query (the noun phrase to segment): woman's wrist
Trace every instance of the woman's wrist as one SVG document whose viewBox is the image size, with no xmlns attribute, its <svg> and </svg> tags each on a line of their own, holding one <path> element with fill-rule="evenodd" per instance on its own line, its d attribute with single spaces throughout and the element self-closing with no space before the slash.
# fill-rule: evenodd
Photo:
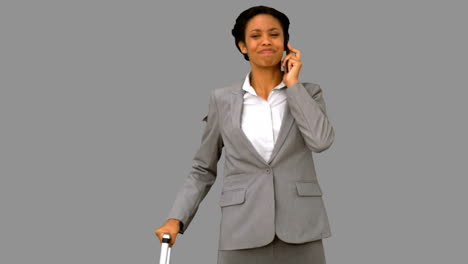
<svg viewBox="0 0 468 264">
<path fill-rule="evenodd" d="M 166 221 L 171 222 L 179 224 L 181 221 L 179 219 L 171 218 Z"/>
<path fill-rule="evenodd" d="M 288 87 L 289 87 L 297 83 L 299 81 L 297 79 L 292 81 L 286 82 L 285 81 L 285 85 Z"/>
</svg>

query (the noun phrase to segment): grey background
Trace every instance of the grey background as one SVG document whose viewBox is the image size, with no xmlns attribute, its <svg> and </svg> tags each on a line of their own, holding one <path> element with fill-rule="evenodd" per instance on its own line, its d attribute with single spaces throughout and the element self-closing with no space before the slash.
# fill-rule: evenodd
<svg viewBox="0 0 468 264">
<path fill-rule="evenodd" d="M 336 140 L 328 151 L 315 155 L 317 170 L 332 228 L 332 237 L 324 240 L 327 263 L 466 263 L 467 216 L 466 209 L 467 87 L 466 82 L 467 66 L 466 4 L 462 1 L 261 1 L 81 1 L 2 1 L 0 5 L 1 46 L 0 51 L 0 118 L 1 126 L 0 149 L 1 263 L 154 263 L 160 252 L 160 244 L 153 232 L 165 221 L 176 193 L 190 170 L 192 158 L 200 143 L 210 91 L 244 77 L 250 67 L 235 47 L 230 31 L 238 14 L 253 5 L 265 4 L 284 12 L 291 20 L 291 45 L 304 53 L 300 80 L 318 82 L 323 89 L 329 117 L 336 130 Z M 173 263 L 216 263 L 220 210 L 218 204 L 221 183 L 219 179 L 203 202 L 188 231 L 178 237 L 172 252 Z"/>
</svg>

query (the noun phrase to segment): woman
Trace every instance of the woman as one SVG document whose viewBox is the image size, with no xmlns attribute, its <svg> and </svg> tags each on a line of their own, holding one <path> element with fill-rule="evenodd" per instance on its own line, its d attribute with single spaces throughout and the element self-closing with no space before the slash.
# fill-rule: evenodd
<svg viewBox="0 0 468 264">
<path fill-rule="evenodd" d="M 174 244 L 178 233 L 183 234 L 192 220 L 200 204 L 215 181 L 217 174 L 217 164 L 224 147 L 225 153 L 223 188 L 219 202 L 222 211 L 218 256 L 218 264 L 241 263 L 245 264 L 254 263 L 326 263 L 322 239 L 331 236 L 328 220 L 316 174 L 311 152 L 321 152 L 329 148 L 334 139 L 334 130 L 327 117 L 322 91 L 318 84 L 298 82 L 301 65 L 301 51 L 289 45 L 289 19 L 282 13 L 267 6 L 257 6 L 248 9 L 240 14 L 232 31 L 236 46 L 250 64 L 251 70 L 243 80 L 212 92 L 201 145 L 194 157 L 192 169 L 177 196 L 166 223 L 155 231 L 161 242 L 163 233 L 171 234 L 170 247 Z M 288 53 L 282 61 L 284 51 Z"/>
</svg>

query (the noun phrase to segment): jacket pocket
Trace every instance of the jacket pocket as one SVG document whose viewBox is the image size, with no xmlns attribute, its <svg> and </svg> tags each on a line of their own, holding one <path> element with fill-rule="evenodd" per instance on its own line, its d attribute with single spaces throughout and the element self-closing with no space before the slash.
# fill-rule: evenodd
<svg viewBox="0 0 468 264">
<path fill-rule="evenodd" d="M 322 192 L 320 187 L 318 183 L 316 182 L 296 182 L 297 192 L 299 196 L 322 196 Z"/>
<path fill-rule="evenodd" d="M 222 207 L 244 203 L 245 199 L 246 188 L 234 188 L 236 189 L 227 190 L 223 190 L 221 194 L 221 197 L 219 201 L 219 205 Z"/>
</svg>

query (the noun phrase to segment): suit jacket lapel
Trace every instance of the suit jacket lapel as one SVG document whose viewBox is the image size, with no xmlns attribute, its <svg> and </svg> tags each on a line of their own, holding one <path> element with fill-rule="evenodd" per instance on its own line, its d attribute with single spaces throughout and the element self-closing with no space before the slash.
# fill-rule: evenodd
<svg viewBox="0 0 468 264">
<path fill-rule="evenodd" d="M 270 164 L 280 150 L 288 135 L 294 121 L 294 119 L 291 114 L 289 108 L 289 106 L 287 106 L 283 115 L 282 122 L 279 132 L 278 137 L 275 143 L 272 153 L 268 162 Z"/>
<path fill-rule="evenodd" d="M 283 117 L 281 127 L 271 155 L 269 161 L 265 161 L 263 157 L 258 152 L 243 131 L 241 127 L 241 118 L 243 106 L 243 96 L 245 92 L 242 88 L 243 81 L 235 84 L 231 96 L 231 107 L 232 111 L 231 114 L 232 124 L 234 128 L 234 132 L 238 135 L 240 140 L 251 153 L 260 161 L 265 164 L 270 164 L 274 158 L 281 148 L 292 126 L 294 120 L 290 112 L 289 107 L 290 106 L 286 107 Z"/>
</svg>

